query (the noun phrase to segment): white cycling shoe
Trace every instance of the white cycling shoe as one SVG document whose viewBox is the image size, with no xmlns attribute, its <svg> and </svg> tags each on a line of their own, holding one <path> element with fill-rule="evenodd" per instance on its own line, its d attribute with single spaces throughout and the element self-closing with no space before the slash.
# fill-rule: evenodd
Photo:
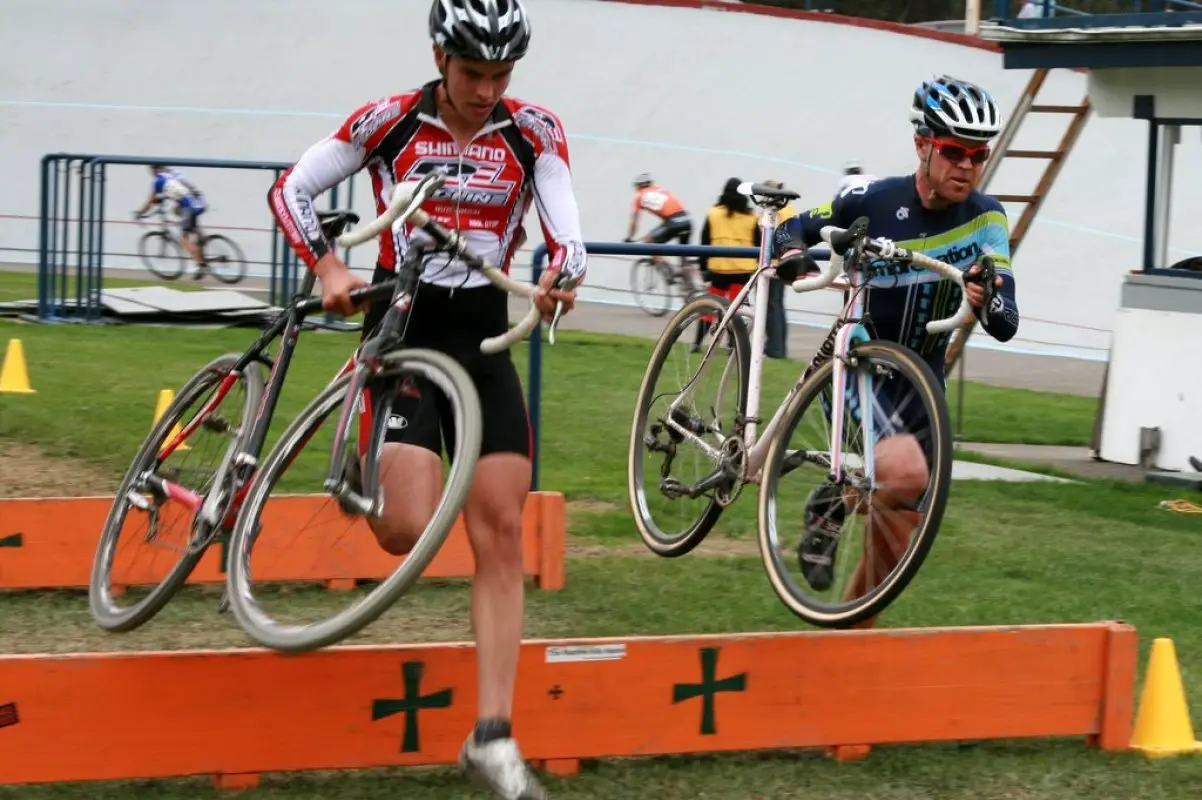
<svg viewBox="0 0 1202 800">
<path fill-rule="evenodd" d="M 548 795 L 525 762 L 513 738 L 496 739 L 478 746 L 475 742 L 473 734 L 469 734 L 460 752 L 459 765 L 463 772 L 491 789 L 498 800 L 547 800 Z"/>
</svg>

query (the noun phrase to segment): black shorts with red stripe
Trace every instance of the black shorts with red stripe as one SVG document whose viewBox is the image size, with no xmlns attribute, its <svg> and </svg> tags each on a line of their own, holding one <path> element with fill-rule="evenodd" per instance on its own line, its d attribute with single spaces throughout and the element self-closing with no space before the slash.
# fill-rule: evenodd
<svg viewBox="0 0 1202 800">
<path fill-rule="evenodd" d="M 505 333 L 509 327 L 507 294 L 491 285 L 451 289 L 422 282 L 416 292 L 405 336 L 405 346 L 433 349 L 451 356 L 465 368 L 476 386 L 482 411 L 481 457 L 495 453 L 516 453 L 530 458 L 532 451 L 532 433 L 523 389 L 509 349 L 493 355 L 480 352 L 481 340 Z M 393 403 L 385 441 L 418 445 L 441 455 L 444 441 L 452 453 L 455 433 L 453 412 L 446 396 L 423 380 L 419 380 L 417 397 L 399 391 Z M 373 330 L 382 319 L 388 307 L 387 301 L 372 304 L 365 316 L 363 337 Z M 392 278 L 394 273 L 377 267 L 372 283 Z"/>
</svg>

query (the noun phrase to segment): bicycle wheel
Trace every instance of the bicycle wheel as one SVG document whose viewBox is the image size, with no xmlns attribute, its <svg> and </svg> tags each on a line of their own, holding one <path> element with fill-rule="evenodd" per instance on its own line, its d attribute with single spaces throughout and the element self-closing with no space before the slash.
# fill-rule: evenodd
<svg viewBox="0 0 1202 800">
<path fill-rule="evenodd" d="M 200 402 L 201 409 L 230 372 L 241 354 L 226 354 L 210 362 L 185 383 L 160 417 L 141 446 L 118 489 L 103 528 L 94 559 L 89 586 L 89 601 L 93 618 L 100 627 L 111 632 L 123 632 L 139 627 L 158 613 L 185 582 L 213 538 L 214 532 L 200 530 L 195 515 L 184 507 L 169 503 L 158 480 L 165 479 L 183 487 L 183 476 L 205 472 L 189 465 L 194 456 L 200 458 L 211 449 L 201 440 L 207 432 L 231 439 L 217 459 L 218 465 L 212 474 L 198 479 L 196 488 L 184 487 L 202 497 L 213 491 L 227 492 L 222 504 L 227 507 L 231 495 L 225 479 L 234 454 L 241 448 L 265 389 L 262 371 L 258 364 L 251 364 L 188 437 L 186 450 L 179 448 L 160 464 L 159 456 L 164 445 L 184 422 L 186 410 Z M 135 541 L 163 548 L 175 562 L 167 566 L 144 561 L 139 555 L 127 556 L 123 547 Z M 149 530 L 141 537 L 133 533 L 122 539 L 130 509 L 148 514 Z M 127 606 L 118 605 L 114 588 L 123 589 L 132 585 L 151 585 L 148 595 Z M 242 424 L 233 425 L 224 412 L 241 414 Z M 182 535 L 174 546 L 169 540 L 177 524 Z M 243 394 L 239 403 L 235 390 L 240 386 Z"/>
<path fill-rule="evenodd" d="M 145 266 L 155 275 L 165 280 L 174 280 L 184 273 L 185 265 L 190 260 L 186 253 L 172 235 L 164 231 L 152 231 L 145 234 L 139 239 L 138 252 Z"/>
<path fill-rule="evenodd" d="M 631 290 L 639 307 L 646 313 L 653 317 L 663 316 L 668 310 L 671 303 L 670 286 L 665 266 L 656 264 L 651 258 L 642 258 L 632 264 L 630 276 Z"/>
<path fill-rule="evenodd" d="M 945 395 L 932 368 L 909 349 L 894 342 L 870 341 L 854 345 L 848 354 L 844 398 L 844 434 L 841 441 L 843 476 L 842 485 L 832 483 L 832 433 L 826 432 L 801 445 L 791 442 L 807 413 L 821 426 L 831 423 L 834 391 L 833 359 L 819 367 L 793 397 L 768 448 L 758 507 L 759 542 L 763 564 L 774 591 L 789 610 L 812 625 L 827 628 L 849 627 L 881 613 L 899 596 L 920 569 L 938 533 L 950 490 L 953 457 L 950 421 Z M 863 455 L 847 453 L 847 444 L 862 427 L 866 407 L 876 428 L 899 427 L 906 419 L 920 421 L 903 431 L 914 435 L 928 466 L 928 482 L 911 508 L 870 505 L 884 486 L 875 481 L 875 447 L 865 443 Z M 786 498 L 782 492 L 782 478 L 807 465 L 817 468 L 809 471 L 817 486 Z M 802 543 L 789 553 L 782 545 L 781 515 L 787 511 L 794 514 Z M 816 569 L 812 551 L 803 546 L 820 536 L 826 536 L 822 570 Z M 871 587 L 867 575 L 884 563 L 885 546 L 894 566 Z M 835 585 L 836 573 L 854 563 L 850 581 L 841 593 Z M 833 525 L 825 534 L 804 526 L 806 518 Z M 862 518 L 864 533 L 861 543 L 853 531 Z M 861 581 L 865 593 L 851 595 Z M 904 540 L 904 551 L 892 544 Z"/>
<path fill-rule="evenodd" d="M 245 257 L 240 248 L 234 241 L 223 235 L 215 234 L 205 236 L 201 241 L 201 248 L 210 271 L 219 281 L 229 284 L 234 284 L 239 282 L 245 277 L 247 269 Z"/>
<path fill-rule="evenodd" d="M 717 486 L 691 497 L 681 492 L 684 487 L 697 486 L 721 467 L 723 459 L 714 457 L 666 426 L 665 418 L 670 412 L 676 422 L 701 436 L 717 452 L 739 456 L 742 445 L 736 421 L 746 409 L 750 366 L 750 342 L 744 321 L 738 316 L 732 317 L 708 360 L 702 361 L 704 349 L 695 354 L 696 344 L 689 346 L 679 388 L 656 387 L 676 343 L 705 316 L 712 317 L 715 325 L 729 306 L 729 301 L 714 295 L 701 295 L 687 302 L 669 321 L 655 346 L 639 389 L 628 451 L 628 498 L 638 531 L 647 547 L 662 557 L 678 557 L 694 549 L 711 530 L 740 484 Z M 696 375 L 689 392 L 692 396 L 711 374 L 717 377 L 718 400 L 707 408 L 689 400 L 673 413 L 668 408 Z M 682 444 L 697 448 L 691 461 L 697 480 L 687 481 L 668 476 Z M 648 492 L 646 460 L 664 452 L 664 460 L 658 469 L 658 485 Z M 702 507 L 688 512 L 684 507 L 683 499 L 701 500 Z M 674 513 L 681 527 L 672 532 L 664 531 Z M 652 417 L 655 401 L 662 400 L 658 415 Z M 725 364 L 716 364 L 725 356 Z"/>
<path fill-rule="evenodd" d="M 423 349 L 404 349 L 384 355 L 382 371 L 365 384 L 374 399 L 405 377 L 424 379 L 443 393 L 452 410 L 456 434 L 449 472 L 445 479 L 442 499 L 413 548 L 387 577 L 341 611 L 311 624 L 294 624 L 278 620 L 262 606 L 263 595 L 252 588 L 251 556 L 262 534 L 262 518 L 267 501 L 286 470 L 328 415 L 342 410 L 352 375 L 343 375 L 311 402 L 281 436 L 249 487 L 231 539 L 227 586 L 231 608 L 244 630 L 260 644 L 284 652 L 302 652 L 324 647 L 354 634 L 380 616 L 414 584 L 436 554 L 455 523 L 468 494 L 479 455 L 482 427 L 479 399 L 471 378 L 457 362 L 441 353 Z M 383 445 L 383 412 L 377 409 L 378 429 L 373 428 L 369 446 L 378 452 Z M 328 464 L 329 456 L 323 453 L 322 464 Z M 354 398 L 356 406 L 364 399 Z"/>
</svg>

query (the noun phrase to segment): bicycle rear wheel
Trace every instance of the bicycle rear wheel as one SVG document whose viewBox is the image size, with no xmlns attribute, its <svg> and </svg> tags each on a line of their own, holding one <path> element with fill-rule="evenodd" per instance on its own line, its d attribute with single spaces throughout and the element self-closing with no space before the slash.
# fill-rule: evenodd
<svg viewBox="0 0 1202 800">
<path fill-rule="evenodd" d="M 442 393 L 451 409 L 455 428 L 455 441 L 440 501 L 413 548 L 386 578 L 352 601 L 348 607 L 313 622 L 299 624 L 283 621 L 264 608 L 264 603 L 279 599 L 254 587 L 251 559 L 262 539 L 264 514 L 268 499 L 279 486 L 283 475 L 329 414 L 342 411 L 350 386 L 351 374 L 343 375 L 311 402 L 281 436 L 251 483 L 233 531 L 228 566 L 228 598 L 236 619 L 248 634 L 260 644 L 284 652 L 303 652 L 327 646 L 349 637 L 378 618 L 414 584 L 437 553 L 455 523 L 470 489 L 479 455 L 482 430 L 481 408 L 474 384 L 464 368 L 447 355 L 430 350 L 411 348 L 384 354 L 382 371 L 368 380 L 364 389 L 373 397 L 373 426 L 367 446 L 377 455 L 384 446 L 385 420 L 392 424 L 389 407 L 380 407 L 376 398 L 389 395 L 389 388 L 406 379 L 420 380 Z M 347 519 L 334 498 L 329 499 L 335 518 Z M 264 548 L 265 557 L 281 549 L 270 542 Z M 319 460 L 323 474 L 330 458 L 324 452 Z M 364 400 L 364 395 L 351 399 L 357 409 Z M 366 464 L 376 463 L 373 454 L 366 454 Z M 403 498 L 391 497 L 386 502 L 403 503 Z M 311 610 L 314 604 L 307 604 L 302 610 Z M 403 418 L 395 424 L 409 424 Z M 360 530 L 357 536 L 371 535 Z"/>
<path fill-rule="evenodd" d="M 707 294 L 694 297 L 669 320 L 652 353 L 637 398 L 628 451 L 628 498 L 636 526 L 647 548 L 664 557 L 678 557 L 691 551 L 707 536 L 738 488 L 711 488 L 694 497 L 680 493 L 682 486 L 696 486 L 719 467 L 719 462 L 666 425 L 669 414 L 679 424 L 699 434 L 708 445 L 720 449 L 742 443 L 735 435 L 736 421 L 746 409 L 750 367 L 750 343 L 745 323 L 740 316 L 732 316 L 708 362 L 701 362 L 704 351 L 695 354 L 696 344 L 672 351 L 686 333 L 694 330 L 703 316 L 712 318 L 715 325 L 730 305 L 726 299 Z M 691 379 L 700 373 L 686 400 L 675 413 L 667 410 Z M 681 448 L 690 448 L 677 466 L 684 479 L 669 475 Z M 715 379 L 717 400 L 708 397 L 707 378 Z M 657 453 L 664 453 L 663 462 L 652 471 L 648 466 Z M 668 359 L 674 355 L 685 364 L 669 369 Z M 689 499 L 701 501 L 690 510 L 684 504 Z M 660 381 L 678 381 L 677 387 Z M 708 399 L 696 396 L 704 391 Z"/>
<path fill-rule="evenodd" d="M 198 403 L 203 410 L 210 395 L 228 376 L 241 354 L 226 354 L 209 363 L 184 384 L 145 439 L 117 491 L 99 539 L 89 584 L 89 605 L 95 622 L 110 633 L 134 630 L 155 616 L 184 584 L 217 532 L 202 530 L 197 515 L 177 505 L 163 492 L 164 478 L 204 498 L 214 491 L 227 493 L 222 502 L 222 518 L 233 494 L 226 482 L 233 456 L 242 448 L 265 388 L 261 368 L 253 362 L 189 435 L 186 450 L 179 448 L 160 464 L 159 455 L 176 430 L 191 423 L 185 412 Z M 185 486 L 186 477 L 206 471 L 190 465 L 193 457 L 200 459 L 210 450 L 200 433 L 212 433 L 231 439 L 219 456 L 219 465 L 210 476 L 197 477 L 194 488 Z M 148 515 L 148 531 L 140 536 L 133 533 L 122 536 L 131 509 Z M 124 606 L 116 600 L 130 586 L 151 585 L 150 591 L 139 600 Z M 154 549 L 148 558 L 125 550 L 132 543 L 151 545 Z M 171 530 L 179 530 L 179 541 L 171 543 Z M 167 552 L 167 565 L 155 557 L 162 552 Z M 231 422 L 234 414 L 240 414 L 238 423 Z M 234 389 L 243 389 L 240 401 Z M 182 451 L 179 461 L 172 460 Z"/>
<path fill-rule="evenodd" d="M 758 507 L 759 543 L 763 564 L 775 594 L 789 610 L 812 625 L 827 628 L 847 628 L 880 614 L 903 592 L 920 569 L 937 535 L 950 493 L 953 458 L 951 426 L 945 395 L 932 368 L 908 348 L 891 341 L 871 341 L 853 345 L 847 356 L 843 404 L 834 403 L 833 359 L 825 362 L 810 377 L 790 401 L 767 451 Z M 880 432 L 913 435 L 927 466 L 928 480 L 912 509 L 882 502 L 886 487 L 876 466 Z M 831 429 L 807 439 L 803 433 L 794 438 L 804 421 L 824 428 L 832 422 L 834 408 L 841 408 L 844 428 L 840 443 L 842 475 L 838 485 L 833 480 Z M 863 419 L 871 415 L 875 442 L 863 442 L 863 453 L 850 452 L 858 431 L 863 441 Z M 782 488 L 782 478 L 788 474 L 797 492 Z M 784 545 L 793 535 L 801 539 L 795 550 Z M 840 589 L 839 573 L 849 576 L 847 584 Z M 825 530 L 810 527 L 810 519 L 827 526 Z M 862 541 L 855 533 L 862 519 Z M 878 580 L 871 576 L 888 569 Z"/>
<path fill-rule="evenodd" d="M 210 273 L 223 283 L 232 284 L 238 283 L 245 277 L 247 270 L 246 259 L 240 248 L 234 241 L 223 235 L 216 234 L 205 236 L 200 243 Z"/>
</svg>

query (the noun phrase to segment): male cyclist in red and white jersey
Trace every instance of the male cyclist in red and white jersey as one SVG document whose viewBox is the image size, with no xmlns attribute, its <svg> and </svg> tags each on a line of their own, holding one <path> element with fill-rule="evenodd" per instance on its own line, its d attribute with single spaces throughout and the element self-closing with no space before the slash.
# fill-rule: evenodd
<svg viewBox="0 0 1202 800">
<path fill-rule="evenodd" d="M 428 24 L 440 78 L 414 90 L 372 102 L 354 111 L 334 133 L 310 147 L 269 192 L 270 207 L 293 248 L 320 279 L 324 308 L 347 315 L 355 313 L 347 293 L 366 284 L 351 273 L 323 236 L 312 204 L 315 197 L 366 166 L 381 213 L 395 185 L 439 170 L 448 180 L 424 207 L 440 223 L 463 232 L 473 250 L 506 271 L 524 236 L 522 221 L 533 199 L 551 258 L 535 302 L 548 320 L 558 300 L 570 311 L 576 293 L 552 288 L 557 276 L 583 278 L 586 261 L 564 130 L 558 118 L 546 109 L 505 95 L 515 63 L 527 52 L 532 27 L 521 0 L 434 0 Z M 512 704 L 523 623 L 522 509 L 531 481 L 531 432 L 521 384 L 509 352 L 486 356 L 478 350 L 482 340 L 508 331 L 507 295 L 448 253 L 429 256 L 405 334 L 407 345 L 439 349 L 460 361 L 474 379 L 483 412 L 483 435 L 479 461 L 464 512 L 475 561 L 471 617 L 477 645 L 478 683 L 477 721 L 460 753 L 460 766 L 507 800 L 545 797 L 545 793 L 525 763 L 511 732 Z M 402 405 L 416 398 L 397 397 L 380 466 L 385 512 L 370 524 L 382 548 L 397 555 L 409 552 L 431 518 L 441 495 L 441 435 L 453 435 L 453 420 L 434 403 L 412 408 Z M 374 281 L 388 280 L 405 251 L 426 233 L 410 225 L 383 233 Z M 364 336 L 380 322 L 388 304 L 384 302 L 367 309 Z"/>
</svg>

